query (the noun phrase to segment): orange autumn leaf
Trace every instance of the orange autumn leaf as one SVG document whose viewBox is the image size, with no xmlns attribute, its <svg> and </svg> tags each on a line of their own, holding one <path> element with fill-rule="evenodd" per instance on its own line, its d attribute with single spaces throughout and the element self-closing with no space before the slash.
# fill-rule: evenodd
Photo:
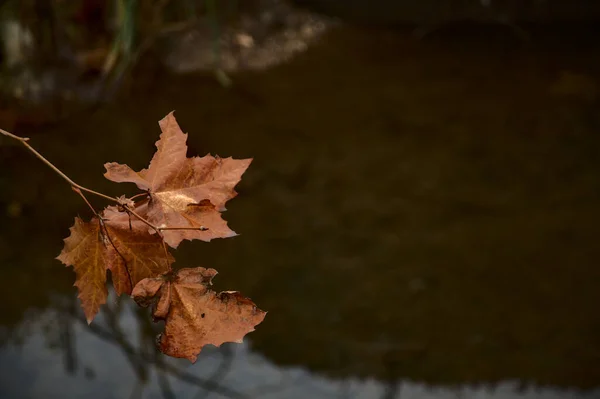
<svg viewBox="0 0 600 399">
<path fill-rule="evenodd" d="M 186 358 L 193 363 L 204 346 L 210 344 L 218 346 L 225 342 L 240 342 L 247 333 L 254 331 L 254 327 L 263 321 L 266 313 L 258 308 L 251 300 L 234 291 L 228 291 L 217 293 L 209 289 L 213 277 L 217 274 L 216 270 L 199 267 L 181 269 L 174 274 L 168 273 L 157 278 L 148 278 L 141 281 L 133 288 L 132 296 L 139 305 L 147 306 L 158 296 L 153 313 L 154 320 L 165 320 L 165 330 L 159 337 L 157 342 L 160 350 L 167 355 L 180 358 Z"/>
<path fill-rule="evenodd" d="M 207 242 L 214 238 L 226 238 L 236 235 L 222 218 L 220 212 L 225 210 L 225 203 L 238 194 L 233 190 L 252 160 L 248 159 L 237 160 L 210 156 L 187 158 L 187 134 L 183 133 L 172 112 L 159 122 L 162 133 L 156 144 L 157 150 L 152 159 L 148 168 L 135 173 L 129 166 L 112 162 L 105 164 L 107 179 L 117 182 L 131 182 L 136 184 L 139 188 L 148 192 L 150 196 L 147 213 L 148 220 L 157 227 L 177 227 L 196 228 L 196 230 L 190 229 L 167 230 L 163 231 L 165 242 L 175 249 L 183 239 L 199 239 Z"/>
<path fill-rule="evenodd" d="M 99 310 L 100 306 L 106 302 L 107 295 L 106 280 L 106 271 L 111 270 L 113 285 L 117 294 L 130 294 L 133 286 L 145 278 L 162 274 L 169 270 L 174 260 L 164 247 L 159 237 L 148 234 L 145 224 L 137 219 L 131 219 L 131 229 L 128 215 L 117 211 L 116 207 L 108 207 L 101 215 L 104 221 L 104 228 L 95 217 L 89 222 L 83 222 L 80 218 L 76 218 L 69 237 L 65 239 L 65 245 L 61 254 L 56 258 L 68 266 L 73 266 L 76 274 L 76 283 L 86 318 L 89 324 Z"/>
<path fill-rule="evenodd" d="M 63 250 L 57 258 L 67 266 L 73 266 L 76 274 L 75 285 L 79 291 L 79 296 L 88 324 L 92 321 L 102 304 L 106 303 L 107 294 L 106 281 L 106 272 L 110 263 L 114 262 L 115 253 L 109 250 L 97 218 L 88 223 L 83 222 L 80 218 L 76 216 L 75 223 L 70 229 L 71 235 L 64 240 L 65 244 Z"/>
</svg>

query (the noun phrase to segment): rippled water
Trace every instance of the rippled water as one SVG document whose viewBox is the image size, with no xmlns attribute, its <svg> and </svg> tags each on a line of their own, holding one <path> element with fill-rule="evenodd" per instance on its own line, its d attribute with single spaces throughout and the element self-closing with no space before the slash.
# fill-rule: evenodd
<svg viewBox="0 0 600 399">
<path fill-rule="evenodd" d="M 599 247 L 600 168 L 596 85 L 600 61 L 595 46 L 547 44 L 526 48 L 466 42 L 418 42 L 399 33 L 338 29 L 288 64 L 264 72 L 234 76 L 235 86 L 227 91 L 208 77 L 159 75 L 143 80 L 128 96 L 96 112 L 79 115 L 56 127 L 20 133 L 32 137 L 31 143 L 80 184 L 118 195 L 128 187 L 103 180 L 103 162 L 118 160 L 137 169 L 146 166 L 159 133 L 156 122 L 172 109 L 189 137 L 190 153 L 255 158 L 225 216 L 240 237 L 209 243 L 185 243 L 177 253 L 177 267 L 204 266 L 219 269 L 215 288 L 241 290 L 270 314 L 244 344 L 205 350 L 196 365 L 164 358 L 152 346 L 157 329 L 144 310 L 132 311 L 128 298 L 112 298 L 91 327 L 85 325 L 76 300 L 72 272 L 55 260 L 75 215 L 90 216 L 84 204 L 49 169 L 12 143 L 0 140 L 0 262 L 3 266 L 0 322 L 4 344 L 0 350 L 0 386 L 6 398 L 245 397 L 530 398 L 597 397 L 600 378 Z"/>
</svg>

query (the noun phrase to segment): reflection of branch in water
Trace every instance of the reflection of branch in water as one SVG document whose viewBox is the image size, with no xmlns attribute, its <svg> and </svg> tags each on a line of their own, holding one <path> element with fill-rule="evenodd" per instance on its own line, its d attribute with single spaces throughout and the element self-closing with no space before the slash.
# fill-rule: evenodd
<svg viewBox="0 0 600 399">
<path fill-rule="evenodd" d="M 155 335 L 150 321 L 145 313 L 145 309 L 140 308 L 136 308 L 136 316 L 138 316 L 138 320 L 141 324 L 139 329 L 140 335 L 140 352 L 144 348 L 149 348 L 149 351 L 144 352 L 146 356 L 153 358 L 153 362 L 158 366 L 162 366 L 163 362 L 162 356 L 155 348 L 153 335 Z M 164 398 L 167 399 L 176 399 L 176 396 L 172 389 L 168 376 L 165 372 L 163 367 L 157 367 L 158 384 Z"/>
<path fill-rule="evenodd" d="M 382 359 L 382 363 L 385 368 L 385 372 L 387 375 L 387 383 L 381 398 L 384 399 L 393 399 L 397 397 L 400 393 L 401 386 L 401 382 L 395 377 L 400 373 L 398 372 L 399 366 L 399 359 L 404 357 L 400 355 L 401 352 L 397 349 L 390 349 L 385 352 Z"/>
<path fill-rule="evenodd" d="M 105 314 L 109 328 L 110 328 L 117 341 L 127 343 L 127 339 L 125 335 L 121 330 L 118 324 L 117 313 L 113 311 L 107 303 L 105 309 Z M 129 362 L 136 373 L 139 380 L 144 383 L 148 381 L 148 373 L 146 364 L 137 357 L 134 349 L 133 353 L 125 353 Z M 121 308 L 119 301 L 118 300 L 116 306 L 118 312 Z"/>
<path fill-rule="evenodd" d="M 381 398 L 384 399 L 391 399 L 400 398 L 399 393 L 400 395 L 401 381 L 390 381 L 385 388 Z"/>
<path fill-rule="evenodd" d="M 87 330 L 91 332 L 100 338 L 108 342 L 119 346 L 128 357 L 134 358 L 139 362 L 145 362 L 149 364 L 154 364 L 157 370 L 161 370 L 184 382 L 195 385 L 202 388 L 207 391 L 211 391 L 227 397 L 245 399 L 248 398 L 243 394 L 230 388 L 223 386 L 213 381 L 207 380 L 186 372 L 162 360 L 156 361 L 154 357 L 144 353 L 139 353 L 134 346 L 127 341 L 121 332 L 108 331 L 94 324 L 88 326 L 85 320 L 76 315 L 71 315 L 75 320 L 85 326 Z"/>
<path fill-rule="evenodd" d="M 164 398 L 167 399 L 176 399 L 176 396 L 173 391 L 171 387 L 170 383 L 166 374 L 163 369 L 158 369 L 157 371 L 158 379 L 158 383 Z M 157 352 L 156 357 L 160 356 Z"/>
<path fill-rule="evenodd" d="M 220 352 L 222 356 L 221 362 L 213 374 L 209 378 L 210 381 L 221 382 L 225 378 L 227 374 L 230 370 L 234 360 L 235 354 L 233 350 L 231 350 L 230 346 L 225 346 L 220 348 Z M 199 390 L 193 398 L 196 399 L 200 399 L 201 395 L 204 393 L 203 390 Z M 206 393 L 205 399 L 209 397 L 212 391 Z"/>
<path fill-rule="evenodd" d="M 158 333 L 148 319 L 148 314 L 146 313 L 146 309 L 139 307 L 134 307 L 133 311 L 138 322 L 138 328 L 137 330 L 139 346 L 138 351 L 140 356 L 144 358 L 154 358 L 156 351 L 155 337 Z M 148 322 L 141 322 L 145 320 Z"/>
<path fill-rule="evenodd" d="M 234 353 L 229 348 L 229 346 L 222 347 L 220 352 L 223 358 L 216 370 L 207 380 L 213 383 L 215 387 L 222 381 L 230 370 L 234 359 Z M 137 308 L 136 314 L 140 316 L 139 319 L 141 324 L 140 327 L 141 341 L 148 340 L 148 345 L 142 345 L 142 348 L 147 347 L 154 348 L 154 337 L 156 334 L 153 328 L 153 325 L 148 317 L 146 317 L 145 309 Z M 155 350 L 150 354 L 154 359 L 155 364 L 160 366 L 164 365 L 164 358 Z M 198 398 L 204 394 L 206 399 L 214 390 L 201 387 L 194 398 Z M 163 396 L 168 397 L 163 391 Z M 166 382 L 168 385 L 168 379 Z"/>
<path fill-rule="evenodd" d="M 150 321 L 147 316 L 145 309 L 137 307 L 135 310 L 136 317 L 139 322 L 139 338 L 140 346 L 139 350 L 142 355 L 148 358 L 152 358 L 155 365 L 162 366 L 163 360 L 161 354 L 155 349 L 154 338 L 156 334 Z M 176 399 L 176 396 L 173 391 L 167 375 L 161 367 L 157 367 L 158 384 L 164 398 L 167 399 Z"/>
<path fill-rule="evenodd" d="M 212 375 L 207 378 L 207 381 L 213 382 L 216 387 L 225 377 L 230 370 L 234 359 L 234 354 L 229 348 L 229 346 L 222 347 L 220 352 L 223 358 L 216 371 Z M 154 338 L 156 334 L 153 327 L 153 324 L 147 316 L 144 308 L 136 308 L 136 314 L 139 315 L 141 340 L 143 342 L 144 340 L 148 341 L 148 345 L 142 345 L 142 348 L 147 347 L 154 348 Z M 161 365 L 165 362 L 163 358 L 155 349 L 149 355 L 153 357 L 156 364 Z M 198 398 L 204 394 L 206 399 L 214 390 L 201 387 L 194 398 Z"/>
<path fill-rule="evenodd" d="M 138 379 L 130 396 L 130 399 L 142 399 L 142 396 L 144 384 L 141 380 Z"/>
<path fill-rule="evenodd" d="M 68 374 L 74 374 L 77 368 L 77 357 L 75 343 L 75 336 L 73 333 L 73 328 L 69 317 L 63 314 L 59 314 L 59 325 L 61 346 L 64 348 L 64 359 L 65 369 Z M 76 298 L 74 297 L 68 299 L 67 305 L 70 312 L 75 312 L 77 307 Z"/>
</svg>

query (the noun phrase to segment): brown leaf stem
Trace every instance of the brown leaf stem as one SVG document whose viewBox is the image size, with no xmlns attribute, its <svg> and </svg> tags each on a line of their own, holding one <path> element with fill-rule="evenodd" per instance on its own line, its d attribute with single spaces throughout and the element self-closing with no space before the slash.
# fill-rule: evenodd
<svg viewBox="0 0 600 399">
<path fill-rule="evenodd" d="M 100 215 L 97 212 L 85 196 L 78 187 L 72 186 L 72 190 L 78 194 L 79 194 L 89 207 L 97 218 L 101 219 Z"/>
<path fill-rule="evenodd" d="M 73 187 L 86 192 L 96 195 L 114 202 L 120 202 L 116 198 L 100 193 L 82 186 L 78 184 L 71 179 L 30 145 L 28 144 L 29 138 L 25 138 L 17 136 L 2 129 L 0 129 L 0 133 L 6 136 L 14 139 L 20 142 L 39 159 L 43 162 L 53 170 Z"/>
<path fill-rule="evenodd" d="M 150 194 L 147 192 L 143 192 L 132 196 L 132 197 L 128 198 L 131 200 L 135 200 L 133 199 L 143 196 L 147 196 Z"/>
<path fill-rule="evenodd" d="M 106 238 L 115 251 L 123 261 L 128 278 L 131 286 L 133 287 L 133 282 L 129 268 L 128 263 L 126 259 L 117 248 L 109 234 L 103 219 L 94 208 L 85 196 L 78 187 L 72 186 L 73 191 L 74 191 L 80 195 L 92 211 L 97 218 L 99 222 L 100 227 L 100 231 Z"/>
<path fill-rule="evenodd" d="M 199 226 L 201 227 L 162 227 L 158 229 L 162 231 L 175 230 L 193 230 L 206 231 L 210 229 L 204 226 Z"/>
<path fill-rule="evenodd" d="M 132 214 L 145 224 L 154 230 L 155 230 L 158 235 L 161 239 L 163 248 L 166 256 L 168 257 L 168 251 L 164 238 L 164 236 L 159 228 L 151 223 L 147 220 L 137 213 L 127 205 L 126 204 L 122 204 L 123 208 L 129 213 Z M 170 265 L 169 268 L 170 270 Z"/>
<path fill-rule="evenodd" d="M 132 276 L 131 278 L 131 273 L 129 269 L 129 265 L 126 258 L 122 254 L 114 243 L 108 232 L 108 230 L 106 226 L 102 217 L 98 217 L 99 222 L 101 229 L 101 230 L 115 251 L 123 261 L 129 282 L 132 287 L 134 286 Z"/>
<path fill-rule="evenodd" d="M 121 204 L 125 210 L 129 213 L 133 215 L 149 227 L 157 232 L 157 233 L 162 239 L 162 235 L 159 228 L 151 223 L 146 219 L 133 210 L 132 208 L 125 204 Z"/>
</svg>

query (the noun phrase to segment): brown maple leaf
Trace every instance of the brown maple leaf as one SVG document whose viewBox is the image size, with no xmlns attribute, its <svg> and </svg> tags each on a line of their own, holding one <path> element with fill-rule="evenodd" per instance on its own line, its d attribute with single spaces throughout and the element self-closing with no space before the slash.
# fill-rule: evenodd
<svg viewBox="0 0 600 399">
<path fill-rule="evenodd" d="M 119 256 L 115 262 L 111 263 L 109 267 L 111 271 L 113 283 L 117 294 L 130 294 L 134 286 L 140 281 L 146 278 L 157 276 L 169 271 L 174 259 L 162 243 L 160 236 L 148 234 L 147 227 L 142 221 L 124 212 L 119 212 L 117 207 L 109 206 L 103 211 L 102 215 L 110 239 L 115 247 L 109 246 L 109 250 L 117 249 Z M 143 213 L 139 207 L 135 209 Z"/>
<path fill-rule="evenodd" d="M 89 324 L 99 310 L 100 306 L 106 302 L 107 295 L 106 280 L 106 271 L 111 270 L 113 285 L 117 294 L 130 294 L 133 286 L 143 279 L 167 272 L 174 260 L 166 250 L 158 236 L 148 234 L 145 224 L 137 219 L 130 220 L 128 215 L 118 211 L 116 207 L 107 207 L 102 214 L 103 226 L 96 217 L 89 222 L 84 222 L 77 216 L 69 237 L 65 239 L 65 245 L 61 254 L 56 258 L 68 266 L 73 266 L 76 274 L 76 283 L 86 318 Z"/>
<path fill-rule="evenodd" d="M 97 218 L 88 223 L 83 222 L 80 218 L 76 216 L 75 223 L 70 229 L 71 235 L 64 240 L 65 244 L 61 254 L 56 258 L 68 266 L 73 266 L 76 274 L 75 285 L 79 291 L 79 297 L 89 325 L 102 304 L 106 303 L 107 294 L 106 281 L 106 271 L 109 264 L 115 262 L 114 257 L 118 255 L 113 251 L 108 251 L 106 242 Z"/>
<path fill-rule="evenodd" d="M 235 160 L 231 158 L 222 158 L 210 156 L 187 158 L 187 134 L 183 134 L 172 112 L 159 122 L 162 133 L 156 143 L 157 151 L 154 155 L 148 168 L 135 173 L 129 166 L 112 162 L 105 164 L 107 179 L 117 182 L 132 182 L 150 194 L 147 215 L 149 221 L 157 227 L 178 227 L 199 228 L 195 230 L 163 230 L 165 242 L 175 249 L 183 239 L 209 241 L 214 238 L 224 238 L 236 235 L 221 217 L 220 212 L 225 210 L 225 203 L 238 194 L 233 189 L 253 159 Z M 156 233 L 150 228 L 150 233 Z"/>
<path fill-rule="evenodd" d="M 266 313 L 258 308 L 251 300 L 234 291 L 225 291 L 218 294 L 209 289 L 213 277 L 218 273 L 215 269 L 196 268 L 184 268 L 173 274 L 169 273 L 157 278 L 148 278 L 141 281 L 133 288 L 132 297 L 141 306 L 148 306 L 158 294 L 159 298 L 152 313 L 155 320 L 165 320 L 165 329 L 163 334 L 159 335 L 158 344 L 161 351 L 167 355 L 180 358 L 186 358 L 193 363 L 204 346 L 210 344 L 218 346 L 225 342 L 240 342 L 247 333 L 254 331 L 254 327 L 263 321 Z"/>
</svg>

